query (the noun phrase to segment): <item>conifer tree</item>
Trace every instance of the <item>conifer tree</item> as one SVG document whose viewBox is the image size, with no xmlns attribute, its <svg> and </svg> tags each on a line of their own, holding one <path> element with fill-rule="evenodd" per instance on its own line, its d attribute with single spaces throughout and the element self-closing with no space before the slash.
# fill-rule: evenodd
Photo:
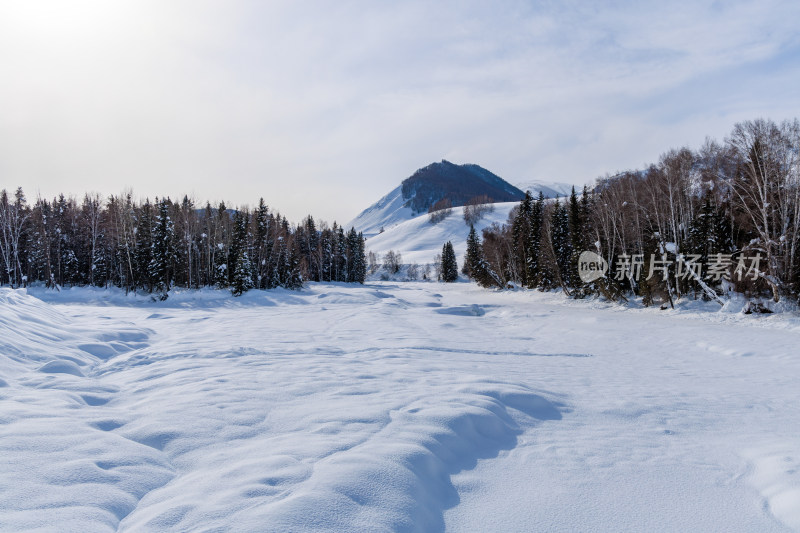
<svg viewBox="0 0 800 533">
<path fill-rule="evenodd" d="M 299 244 L 296 240 L 292 247 L 287 258 L 286 268 L 287 276 L 284 285 L 285 288 L 292 290 L 298 290 L 302 288 L 303 284 L 303 278 L 300 269 L 299 249 Z"/>
<path fill-rule="evenodd" d="M 527 238 L 527 242 L 528 254 L 526 268 L 526 287 L 533 288 L 540 286 L 542 274 L 541 239 L 543 226 L 544 208 L 544 196 L 541 190 L 537 199 L 532 206 Z"/>
<path fill-rule="evenodd" d="M 355 281 L 361 284 L 365 283 L 367 270 L 366 246 L 365 239 L 362 232 L 359 232 L 357 236 L 358 241 L 356 275 Z"/>
<path fill-rule="evenodd" d="M 502 284 L 497 276 L 485 260 L 481 243 L 474 226 L 471 226 L 470 232 L 467 239 L 467 250 L 463 267 L 461 272 L 474 280 L 480 285 L 485 287 L 496 286 L 502 286 Z"/>
<path fill-rule="evenodd" d="M 174 226 L 169 213 L 170 202 L 167 198 L 161 200 L 158 205 L 158 211 L 153 232 L 152 255 L 148 271 L 152 284 L 152 292 L 156 292 L 162 300 L 166 299 L 171 285 L 171 269 L 174 253 L 173 249 L 174 243 Z"/>
<path fill-rule="evenodd" d="M 480 247 L 480 242 L 475 229 L 474 225 L 470 225 L 470 230 L 466 242 L 467 247 L 464 262 L 462 268 L 462 273 L 472 279 L 477 280 L 480 276 L 480 269 L 482 265 L 482 251 Z"/>
<path fill-rule="evenodd" d="M 217 209 L 215 230 L 214 269 L 213 275 L 214 283 L 220 288 L 224 288 L 228 286 L 229 276 L 229 268 L 228 261 L 230 256 L 229 251 L 229 240 L 230 236 L 228 230 L 230 219 L 226 206 L 224 202 L 221 201 Z"/>
<path fill-rule="evenodd" d="M 458 267 L 456 257 L 452 244 L 449 240 L 443 247 L 441 264 L 442 278 L 443 282 L 455 282 L 458 278 Z"/>
<path fill-rule="evenodd" d="M 230 249 L 232 257 L 229 263 L 232 269 L 231 276 L 231 289 L 233 294 L 238 296 L 250 289 L 254 287 L 253 280 L 254 276 L 252 264 L 250 260 L 250 256 L 248 238 L 249 215 L 245 212 L 240 210 L 236 212 L 234 220 L 234 233 Z"/>
<path fill-rule="evenodd" d="M 234 296 L 239 296 L 254 287 L 253 278 L 253 267 L 248 254 L 247 249 L 244 247 L 239 250 L 239 254 L 237 258 L 232 284 L 231 290 Z"/>
<path fill-rule="evenodd" d="M 150 274 L 150 265 L 152 261 L 153 253 L 153 232 L 154 218 L 152 206 L 148 198 L 141 207 L 139 215 L 136 221 L 135 232 L 135 258 L 137 278 L 136 286 L 151 292 L 153 288 L 154 282 Z M 69 260 L 71 263 L 74 259 L 74 255 Z"/>
<path fill-rule="evenodd" d="M 366 261 L 365 246 L 363 234 L 356 232 L 354 228 L 351 228 L 347 235 L 346 249 L 347 267 L 347 276 L 346 281 L 353 283 L 364 283 L 366 275 Z"/>
<path fill-rule="evenodd" d="M 260 288 L 265 288 L 268 282 L 269 270 L 268 268 L 269 250 L 268 242 L 270 230 L 270 222 L 269 211 L 262 196 L 260 199 L 258 207 L 255 213 L 255 236 L 253 261 L 255 262 L 254 267 L 256 286 Z"/>
<path fill-rule="evenodd" d="M 337 234 L 336 242 L 335 273 L 334 280 L 340 282 L 347 281 L 347 242 L 343 227 L 339 226 Z"/>
<path fill-rule="evenodd" d="M 320 280 L 326 282 L 331 281 L 333 266 L 332 267 L 333 257 L 332 232 L 328 229 L 324 229 L 320 235 Z"/>
<path fill-rule="evenodd" d="M 557 277 L 559 284 L 566 288 L 569 286 L 569 268 L 571 263 L 572 255 L 570 243 L 569 226 L 569 217 L 565 206 L 556 200 L 553 211 L 551 223 L 551 241 L 554 254 Z"/>
<path fill-rule="evenodd" d="M 583 214 L 583 210 L 577 196 L 575 188 L 573 185 L 571 192 L 569 203 L 568 228 L 569 232 L 570 259 L 566 266 L 566 272 L 565 281 L 571 289 L 576 289 L 582 286 L 578 271 L 578 260 L 580 253 L 586 249 L 586 238 L 585 233 L 586 229 Z"/>
<path fill-rule="evenodd" d="M 528 285 L 528 265 L 531 261 L 529 240 L 530 236 L 530 229 L 534 203 L 530 191 L 527 191 L 518 208 L 512 224 L 512 261 L 511 270 L 514 277 L 514 281 L 523 285 Z"/>
</svg>

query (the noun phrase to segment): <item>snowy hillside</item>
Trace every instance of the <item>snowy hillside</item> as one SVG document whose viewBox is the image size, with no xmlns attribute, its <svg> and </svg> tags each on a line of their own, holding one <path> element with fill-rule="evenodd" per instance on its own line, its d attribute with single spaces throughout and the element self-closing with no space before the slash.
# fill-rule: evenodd
<svg viewBox="0 0 800 533">
<path fill-rule="evenodd" d="M 362 232 L 367 237 L 378 234 L 383 229 L 387 229 L 407 220 L 415 217 L 413 210 L 405 205 L 406 202 L 402 194 L 402 186 L 398 186 L 389 193 L 374 204 L 366 209 L 355 218 L 345 225 L 344 227 L 348 229 L 353 227 Z"/>
<path fill-rule="evenodd" d="M 424 213 L 418 213 L 409 207 L 408 199 L 403 196 L 403 185 L 400 185 L 346 224 L 345 228 L 354 227 L 368 238 L 375 236 L 383 230 L 388 230 L 401 223 L 412 219 Z M 552 198 L 568 196 L 571 192 L 573 185 L 555 182 L 527 181 L 515 185 L 519 190 L 524 191 L 530 190 L 535 198 L 541 190 L 546 198 Z M 461 165 L 477 174 L 485 173 L 489 175 L 486 179 L 497 177 L 477 165 Z M 575 187 L 580 192 L 581 187 Z"/>
<path fill-rule="evenodd" d="M 226 291 L 175 291 L 165 303 L 113 290 L 0 290 L 0 532 L 56 532 L 372 532 L 673 531 L 776 532 L 800 530 L 800 404 L 797 318 L 626 308 L 531 291 L 488 291 L 466 283 L 386 283 L 359 285 L 311 284 L 302 291 L 251 291 L 236 299 Z"/>
<path fill-rule="evenodd" d="M 516 183 L 516 187 L 523 191 L 530 191 L 535 198 L 541 190 L 545 198 L 553 198 L 569 196 L 574 185 L 564 183 L 533 180 L 529 180 L 524 182 Z M 582 191 L 582 186 L 575 186 L 575 190 L 579 193 Z"/>
<path fill-rule="evenodd" d="M 416 263 L 421 264 L 432 263 L 435 255 L 441 253 L 444 242 L 451 241 L 460 266 L 466 251 L 466 240 L 469 230 L 463 218 L 463 208 L 454 208 L 449 216 L 437 224 L 431 224 L 428 214 L 421 215 L 393 226 L 382 233 L 368 238 L 366 242 L 366 249 L 375 253 L 381 258 L 389 249 L 401 253 L 403 263 L 407 264 Z M 519 204 L 514 202 L 492 204 L 495 212 L 486 214 L 475 226 L 478 232 L 494 223 L 502 224 L 506 222 L 510 211 Z"/>
</svg>

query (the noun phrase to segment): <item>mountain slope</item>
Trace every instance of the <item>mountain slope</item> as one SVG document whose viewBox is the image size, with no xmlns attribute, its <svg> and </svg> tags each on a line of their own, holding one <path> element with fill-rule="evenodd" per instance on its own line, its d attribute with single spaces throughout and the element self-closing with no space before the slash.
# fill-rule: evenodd
<svg viewBox="0 0 800 533">
<path fill-rule="evenodd" d="M 401 222 L 382 233 L 368 238 L 366 242 L 367 250 L 376 253 L 380 260 L 389 250 L 401 253 L 403 264 L 417 263 L 421 264 L 432 263 L 435 255 L 441 253 L 443 244 L 448 241 L 452 242 L 459 265 L 463 264 L 463 260 L 466 249 L 466 239 L 470 229 L 463 220 L 463 209 L 454 207 L 451 214 L 437 224 L 431 224 L 428 214 L 420 215 L 412 219 Z M 506 222 L 510 211 L 519 204 L 516 202 L 494 203 L 494 211 L 485 215 L 475 226 L 479 234 L 487 227 L 494 223 L 502 224 Z"/>
<path fill-rule="evenodd" d="M 570 196 L 573 185 L 559 182 L 548 182 L 536 180 L 528 180 L 528 181 L 517 183 L 516 187 L 523 191 L 530 191 L 536 198 L 541 190 L 545 198 L 553 198 Z M 574 186 L 579 195 L 583 187 Z"/>
<path fill-rule="evenodd" d="M 344 226 L 347 228 L 354 227 L 359 231 L 363 232 L 365 236 L 369 237 L 380 233 L 383 229 L 392 227 L 415 216 L 413 210 L 409 207 L 405 205 L 406 201 L 403 197 L 401 186 L 398 186 L 374 204 L 363 211 L 354 219 Z"/>
</svg>

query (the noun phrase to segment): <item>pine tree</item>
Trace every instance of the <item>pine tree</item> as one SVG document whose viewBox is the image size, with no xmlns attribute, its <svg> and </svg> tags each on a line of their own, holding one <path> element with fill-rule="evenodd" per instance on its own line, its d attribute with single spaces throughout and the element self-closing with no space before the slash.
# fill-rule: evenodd
<svg viewBox="0 0 800 533">
<path fill-rule="evenodd" d="M 152 291 L 157 293 L 162 300 L 167 298 L 171 283 L 171 268 L 173 260 L 174 232 L 174 226 L 169 213 L 170 202 L 168 198 L 160 200 L 158 214 L 156 218 L 153 234 L 152 249 L 152 256 L 148 270 L 149 276 L 153 284 Z"/>
<path fill-rule="evenodd" d="M 230 221 L 230 217 L 224 202 L 220 202 L 216 214 L 215 237 L 214 241 L 215 247 L 213 251 L 213 279 L 217 287 L 224 288 L 228 286 L 230 277 L 228 261 L 230 257 L 229 250 L 229 241 L 230 237 L 228 229 Z"/>
<path fill-rule="evenodd" d="M 248 237 L 249 215 L 245 212 L 241 211 L 237 211 L 234 221 L 234 233 L 230 249 L 233 256 L 229 262 L 232 268 L 231 279 L 231 290 L 234 295 L 239 296 L 254 286 L 253 280 L 254 276 L 252 264 L 250 260 Z"/>
<path fill-rule="evenodd" d="M 320 281 L 319 237 L 315 222 L 312 216 L 308 215 L 304 222 L 301 245 L 301 255 L 305 260 L 307 267 L 309 281 Z"/>
<path fill-rule="evenodd" d="M 296 240 L 291 247 L 291 249 L 287 259 L 286 268 L 287 275 L 284 287 L 291 290 L 298 290 L 302 288 L 303 284 L 303 278 L 300 269 L 299 243 Z"/>
<path fill-rule="evenodd" d="M 537 199 L 532 206 L 529 225 L 529 229 L 527 237 L 527 246 L 528 250 L 527 255 L 526 273 L 527 287 L 532 288 L 540 286 L 542 275 L 541 238 L 543 226 L 544 206 L 544 196 L 541 190 Z"/>
<path fill-rule="evenodd" d="M 336 241 L 335 272 L 334 281 L 341 282 L 347 281 L 347 242 L 343 227 L 339 226 Z"/>
<path fill-rule="evenodd" d="M 320 280 L 324 282 L 330 282 L 332 277 L 333 265 L 333 254 L 332 233 L 330 229 L 326 229 L 321 232 L 320 239 Z"/>
<path fill-rule="evenodd" d="M 269 250 L 268 242 L 270 230 L 270 222 L 269 211 L 262 197 L 256 210 L 255 219 L 256 230 L 254 248 L 254 258 L 255 263 L 254 268 L 256 281 L 259 288 L 265 288 L 268 282 L 269 272 L 268 268 Z"/>
<path fill-rule="evenodd" d="M 566 272 L 565 281 L 571 289 L 577 289 L 583 285 L 578 273 L 578 260 L 580 253 L 586 249 L 585 241 L 586 241 L 585 231 L 586 231 L 583 214 L 583 210 L 577 196 L 575 188 L 573 185 L 570 197 L 569 204 L 568 227 L 569 233 L 570 259 L 566 267 Z"/>
<path fill-rule="evenodd" d="M 480 247 L 480 241 L 476 231 L 474 225 L 470 225 L 470 230 L 466 242 L 467 248 L 462 269 L 462 273 L 469 278 L 476 280 L 480 277 L 480 269 L 482 265 L 482 251 Z"/>
<path fill-rule="evenodd" d="M 135 234 L 135 258 L 137 278 L 136 283 L 137 286 L 150 292 L 153 290 L 154 282 L 150 274 L 150 266 L 153 256 L 153 234 L 154 218 L 152 205 L 148 198 L 141 207 L 139 211 L 134 230 Z M 78 259 L 71 253 L 68 262 L 72 264 Z"/>
<path fill-rule="evenodd" d="M 355 281 L 361 284 L 365 283 L 367 270 L 366 246 L 365 239 L 362 232 L 359 232 L 357 238 L 358 238 L 356 274 Z"/>
<path fill-rule="evenodd" d="M 552 216 L 551 225 L 551 238 L 552 246 L 555 257 L 555 265 L 557 272 L 557 278 L 563 287 L 569 287 L 569 272 L 572 256 L 569 231 L 569 218 L 566 207 L 556 200 Z"/>
<path fill-rule="evenodd" d="M 467 240 L 467 250 L 463 267 L 462 272 L 474 280 L 480 285 L 485 287 L 496 286 L 502 286 L 498 277 L 491 269 L 485 259 L 480 239 L 476 231 L 472 225 Z"/>
<path fill-rule="evenodd" d="M 234 273 L 231 291 L 234 296 L 239 296 L 254 287 L 253 278 L 253 268 L 246 248 L 242 248 L 237 258 L 236 267 Z"/>
<path fill-rule="evenodd" d="M 528 265 L 531 260 L 529 239 L 531 220 L 534 203 L 530 191 L 527 191 L 524 198 L 517 209 L 516 215 L 512 223 L 512 264 L 511 269 L 514 276 L 514 281 L 523 285 L 528 285 Z"/>
<path fill-rule="evenodd" d="M 347 267 L 347 276 L 344 281 L 352 283 L 364 283 L 366 275 L 366 261 L 365 246 L 363 234 L 356 232 L 354 228 L 351 228 L 347 235 L 346 249 Z"/>
<path fill-rule="evenodd" d="M 458 278 L 458 267 L 456 257 L 452 244 L 449 240 L 443 247 L 441 268 L 442 272 L 442 280 L 445 282 L 455 282 Z"/>
</svg>

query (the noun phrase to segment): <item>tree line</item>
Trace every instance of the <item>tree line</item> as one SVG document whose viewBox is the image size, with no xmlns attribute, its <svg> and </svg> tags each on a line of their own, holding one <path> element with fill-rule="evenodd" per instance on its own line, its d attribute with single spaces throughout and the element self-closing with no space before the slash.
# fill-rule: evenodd
<svg viewBox="0 0 800 533">
<path fill-rule="evenodd" d="M 575 298 L 598 293 L 617 300 L 631 294 L 642 296 L 645 304 L 672 302 L 673 298 L 689 295 L 711 299 L 733 290 L 750 297 L 789 298 L 796 301 L 800 293 L 800 124 L 797 119 L 780 123 L 761 119 L 738 123 L 722 144 L 709 138 L 699 150 L 684 148 L 669 150 L 645 169 L 599 178 L 593 188 L 553 201 L 527 194 L 505 224 L 486 228 L 481 237 L 471 230 L 463 272 L 485 286 L 505 287 L 511 284 L 545 290 L 560 288 Z M 608 275 L 588 284 L 580 280 L 577 261 L 582 251 L 592 251 L 607 261 Z"/>
<path fill-rule="evenodd" d="M 267 289 L 278 287 L 297 289 L 306 281 L 330 281 L 363 283 L 366 275 L 365 239 L 352 228 L 348 231 L 338 225 L 317 224 L 310 215 L 297 225 L 290 224 L 286 218 L 268 208 L 262 197 L 255 209 L 248 208 L 228 209 L 223 202 L 213 208 L 209 202 L 200 209 L 186 196 L 178 203 L 167 197 L 135 202 L 130 193 L 102 199 L 98 194 L 86 194 L 81 201 L 61 195 L 51 201 L 41 198 L 30 204 L 19 187 L 13 194 L 0 190 L 0 284 L 17 287 L 39 282 L 54 288 L 65 286 L 115 286 L 130 291 L 144 291 L 165 299 L 171 287 L 197 288 L 208 287 L 227 288 L 237 296 L 252 288 Z"/>
</svg>

